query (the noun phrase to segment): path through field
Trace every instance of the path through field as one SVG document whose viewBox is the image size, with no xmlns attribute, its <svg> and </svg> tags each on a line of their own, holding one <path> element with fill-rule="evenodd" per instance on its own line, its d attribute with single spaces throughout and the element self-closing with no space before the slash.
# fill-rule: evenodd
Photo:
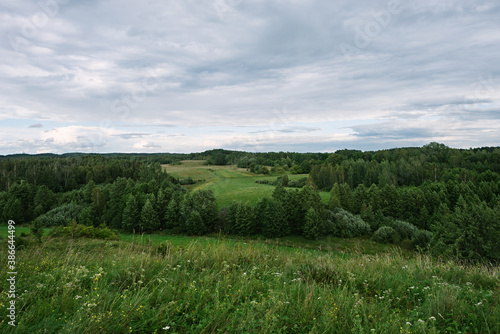
<svg viewBox="0 0 500 334">
<path fill-rule="evenodd" d="M 254 174 L 243 168 L 238 168 L 235 166 L 210 166 L 204 165 L 204 161 L 200 160 L 195 160 L 191 161 L 183 161 L 181 165 L 164 165 L 165 170 L 175 177 L 182 179 L 189 177 L 200 182 L 186 187 L 193 190 L 212 190 L 220 207 L 228 205 L 232 200 L 247 201 L 251 204 L 256 204 L 261 198 L 272 195 L 275 186 L 255 183 L 256 180 L 275 180 L 278 175 L 270 176 L 265 176 Z M 289 175 L 290 180 L 299 179 L 308 176 L 305 174 Z"/>
</svg>

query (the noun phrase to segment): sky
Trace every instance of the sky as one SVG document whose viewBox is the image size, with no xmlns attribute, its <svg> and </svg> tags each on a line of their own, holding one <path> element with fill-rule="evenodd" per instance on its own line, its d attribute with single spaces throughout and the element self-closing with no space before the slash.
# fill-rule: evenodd
<svg viewBox="0 0 500 334">
<path fill-rule="evenodd" d="M 0 1 L 0 155 L 22 153 L 196 152 L 217 148 L 255 152 L 278 151 L 309 152 L 333 152 L 340 149 L 376 150 L 397 147 L 420 146 L 433 142 L 443 143 L 453 148 L 500 146 L 500 2 L 484 0 L 442 1 L 376 0 L 340 1 L 314 0 L 80 0 Z"/>
</svg>

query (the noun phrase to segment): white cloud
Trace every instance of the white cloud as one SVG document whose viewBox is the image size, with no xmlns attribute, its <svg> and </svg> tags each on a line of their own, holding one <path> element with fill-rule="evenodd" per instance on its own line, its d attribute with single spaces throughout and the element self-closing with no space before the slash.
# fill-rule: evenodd
<svg viewBox="0 0 500 334">
<path fill-rule="evenodd" d="M 62 152 L 66 150 L 125 151 L 188 151 L 242 145 L 250 150 L 286 147 L 303 151 L 323 150 L 336 147 L 369 148 L 400 144 L 392 138 L 407 133 L 400 143 L 419 143 L 434 139 L 461 146 L 482 145 L 498 142 L 500 86 L 500 70 L 497 60 L 500 5 L 490 1 L 479 4 L 471 0 L 401 2 L 400 10 L 393 11 L 386 23 L 378 21 L 374 14 L 390 11 L 389 1 L 329 2 L 319 0 L 286 2 L 280 1 L 215 0 L 201 3 L 181 0 L 139 2 L 128 0 L 111 0 L 106 2 L 92 1 L 62 3 L 55 14 L 28 37 L 23 29 L 41 9 L 38 3 L 9 3 L 0 14 L 0 34 L 9 37 L 0 42 L 0 103 L 0 120 L 23 119 L 28 125 L 49 121 L 60 123 L 53 132 L 43 132 L 38 138 L 21 136 L 22 131 L 12 132 L 7 143 L 0 144 L 0 154 L 14 150 L 44 150 Z M 167 123 L 190 132 L 181 138 L 158 134 L 143 125 Z M 331 126 L 329 130 L 305 131 L 320 122 L 334 123 L 348 120 L 360 121 L 347 130 Z M 384 125 L 367 138 L 366 119 Z M 364 46 L 355 45 L 361 31 L 372 35 Z M 346 57 L 341 48 L 342 43 L 356 47 L 351 57 Z M 225 128 L 233 132 L 209 133 L 208 129 Z M 423 128 L 441 135 L 435 136 L 412 130 Z M 104 132 L 98 129 L 106 119 L 112 123 Z M 237 126 L 252 127 L 251 131 L 239 134 Z M 144 133 L 140 139 L 119 134 Z M 98 145 L 85 137 L 101 137 Z M 258 133 L 273 133 L 272 137 L 258 137 Z M 455 127 L 439 126 L 443 121 Z M 127 132 L 119 126 L 128 123 Z"/>
</svg>

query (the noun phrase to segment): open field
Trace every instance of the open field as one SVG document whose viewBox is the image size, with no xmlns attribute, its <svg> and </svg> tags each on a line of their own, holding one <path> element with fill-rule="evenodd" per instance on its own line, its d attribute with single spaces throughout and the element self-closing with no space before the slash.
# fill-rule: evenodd
<svg viewBox="0 0 500 334">
<path fill-rule="evenodd" d="M 254 174 L 243 168 L 238 168 L 235 166 L 209 166 L 203 165 L 204 161 L 200 160 L 195 160 L 191 161 L 183 161 L 181 165 L 163 165 L 168 173 L 175 177 L 182 179 L 190 177 L 194 180 L 201 180 L 196 184 L 187 186 L 188 189 L 197 190 L 212 190 L 220 207 L 228 205 L 233 200 L 247 201 L 251 204 L 256 204 L 261 198 L 272 195 L 274 188 L 272 185 L 260 184 L 255 183 L 256 180 L 275 180 L 278 175 L 270 176 L 266 176 Z M 300 174 L 296 175 L 290 174 L 288 176 L 290 180 L 294 180 L 309 176 L 306 174 Z M 327 202 L 329 198 L 329 193 L 322 192 L 321 195 L 323 201 Z"/>
<path fill-rule="evenodd" d="M 129 236 L 129 241 L 108 241 L 84 239 L 52 239 L 44 236 L 42 245 L 32 240 L 27 248 L 17 251 L 16 305 L 17 309 L 16 327 L 8 326 L 5 309 L 8 302 L 6 270 L 0 273 L 1 333 L 340 333 L 500 333 L 499 282 L 499 269 L 482 266 L 462 266 L 454 262 L 441 262 L 422 255 L 404 256 L 394 247 L 375 255 L 365 255 L 355 252 L 349 254 L 271 245 L 264 242 L 241 242 L 212 238 L 169 237 L 161 243 L 159 235 L 154 242 L 130 242 L 135 237 Z M 7 242 L 2 238 L 0 245 L 2 266 L 7 257 Z"/>
<path fill-rule="evenodd" d="M 29 234 L 30 234 L 31 230 L 28 226 L 16 226 L 15 230 L 15 234 L 16 236 L 20 236 L 22 233 Z M 6 238 L 8 235 L 8 226 L 6 225 L 0 225 L 0 237 Z M 47 235 L 50 230 L 50 228 L 44 228 L 43 231 L 43 235 Z"/>
</svg>

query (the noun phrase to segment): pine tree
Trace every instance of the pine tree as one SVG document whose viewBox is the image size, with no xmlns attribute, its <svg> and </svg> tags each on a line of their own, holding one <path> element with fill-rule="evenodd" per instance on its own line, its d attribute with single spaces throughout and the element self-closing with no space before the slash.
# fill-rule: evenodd
<svg viewBox="0 0 500 334">
<path fill-rule="evenodd" d="M 338 183 L 335 183 L 330 191 L 330 195 L 329 208 L 331 210 L 333 210 L 337 208 L 342 208 L 340 200 L 340 188 Z"/>
<path fill-rule="evenodd" d="M 165 214 L 165 228 L 168 229 L 173 229 L 177 228 L 177 229 L 181 228 L 181 224 L 180 201 L 182 199 L 178 196 L 173 196 L 168 205 Z"/>
<path fill-rule="evenodd" d="M 275 188 L 273 192 L 272 197 L 276 200 L 282 203 L 283 203 L 287 200 L 286 199 L 287 192 L 282 184 L 278 184 Z"/>
<path fill-rule="evenodd" d="M 243 203 L 239 202 L 237 206 L 236 212 L 235 227 L 236 233 L 240 235 L 249 235 L 255 233 L 254 223 L 253 210 L 249 203 Z"/>
<path fill-rule="evenodd" d="M 266 237 L 275 238 L 284 236 L 289 233 L 289 228 L 286 220 L 283 207 L 281 203 L 273 199 L 268 201 L 265 211 L 264 219 L 262 223 L 262 231 Z"/>
<path fill-rule="evenodd" d="M 156 211 L 159 218 L 160 229 L 164 229 L 166 221 L 165 217 L 168 205 L 169 204 L 168 199 L 161 188 L 160 188 L 157 193 L 155 204 L 154 206 Z"/>
<path fill-rule="evenodd" d="M 361 211 L 360 216 L 364 221 L 368 223 L 373 231 L 375 231 L 378 229 L 378 225 L 376 219 L 375 214 L 371 205 L 366 206 L 366 205 L 367 204 L 363 203 Z"/>
<path fill-rule="evenodd" d="M 305 222 L 304 226 L 303 231 L 304 236 L 309 239 L 317 239 L 320 235 L 322 220 L 319 214 L 312 208 L 310 208 L 306 213 L 305 218 Z"/>
<path fill-rule="evenodd" d="M 140 216 L 139 206 L 137 202 L 136 198 L 133 194 L 129 194 L 127 198 L 126 204 L 123 212 L 122 219 L 122 228 L 127 231 L 131 232 L 135 230 L 138 232 Z"/>
<path fill-rule="evenodd" d="M 151 232 L 155 231 L 159 229 L 160 223 L 157 213 L 154 209 L 153 205 L 149 199 L 148 199 L 144 205 L 141 212 L 140 224 L 142 228 L 145 232 Z"/>
</svg>

